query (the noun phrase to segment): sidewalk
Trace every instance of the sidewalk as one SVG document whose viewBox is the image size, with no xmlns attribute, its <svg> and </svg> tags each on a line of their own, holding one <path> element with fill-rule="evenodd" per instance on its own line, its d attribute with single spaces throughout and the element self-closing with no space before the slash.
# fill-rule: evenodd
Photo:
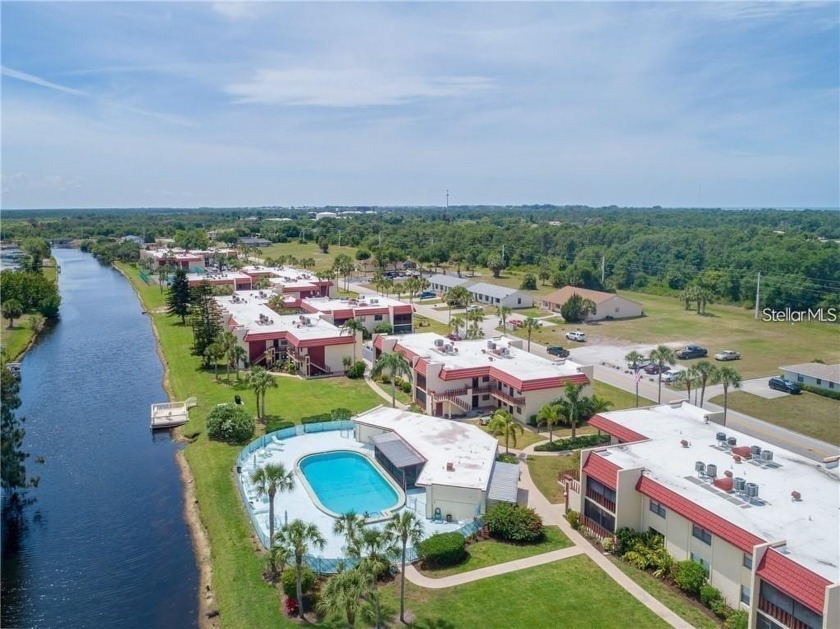
<svg viewBox="0 0 840 629">
<path fill-rule="evenodd" d="M 382 389 L 379 384 L 373 381 L 367 372 L 364 377 L 366 382 L 374 392 L 387 401 L 387 405 L 390 406 L 392 401 L 391 394 Z M 404 410 L 409 409 L 408 405 L 396 402 L 396 408 Z"/>
</svg>

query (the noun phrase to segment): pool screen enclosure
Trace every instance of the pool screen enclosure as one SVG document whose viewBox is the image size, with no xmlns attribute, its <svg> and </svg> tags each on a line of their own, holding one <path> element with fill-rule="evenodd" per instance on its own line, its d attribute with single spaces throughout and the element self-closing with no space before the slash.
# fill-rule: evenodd
<svg viewBox="0 0 840 629">
<path fill-rule="evenodd" d="M 426 462 L 424 458 L 394 432 L 387 432 L 370 438 L 375 450 L 375 458 L 388 473 L 404 490 L 413 488 Z"/>
</svg>

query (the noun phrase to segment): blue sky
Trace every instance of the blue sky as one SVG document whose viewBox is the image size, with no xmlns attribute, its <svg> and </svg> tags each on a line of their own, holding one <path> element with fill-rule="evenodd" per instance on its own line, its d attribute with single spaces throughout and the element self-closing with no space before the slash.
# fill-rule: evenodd
<svg viewBox="0 0 840 629">
<path fill-rule="evenodd" d="M 839 5 L 835 3 L 393 3 L 2 2 L 2 204 L 4 208 L 76 207 L 444 204 L 446 188 L 453 204 L 556 204 L 699 206 L 836 206 L 840 205 Z"/>
</svg>

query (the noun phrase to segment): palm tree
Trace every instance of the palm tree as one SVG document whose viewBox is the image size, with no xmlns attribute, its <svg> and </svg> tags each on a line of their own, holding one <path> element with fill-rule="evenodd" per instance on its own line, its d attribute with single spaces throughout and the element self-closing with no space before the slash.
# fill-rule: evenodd
<svg viewBox="0 0 840 629">
<path fill-rule="evenodd" d="M 512 309 L 508 306 L 499 306 L 496 310 L 496 315 L 502 320 L 503 336 L 506 331 L 506 321 L 512 312 Z"/>
<path fill-rule="evenodd" d="M 644 355 L 634 349 L 626 355 L 625 359 L 629 364 L 633 366 L 635 385 L 635 406 L 638 407 L 639 403 L 639 392 L 638 392 L 640 376 L 639 375 L 639 366 L 644 357 Z"/>
<path fill-rule="evenodd" d="M 269 501 L 269 552 L 274 545 L 274 499 L 277 492 L 291 492 L 294 487 L 294 477 L 292 471 L 287 471 L 282 463 L 270 463 L 253 471 L 251 475 L 251 481 L 255 488 L 259 497 L 267 496 Z M 275 557 L 270 555 L 272 574 L 276 573 Z"/>
<path fill-rule="evenodd" d="M 520 435 L 524 434 L 524 429 L 512 416 L 507 410 L 499 408 L 493 414 L 493 416 L 488 426 L 490 433 L 494 436 L 504 436 L 505 440 L 506 454 L 509 454 L 509 442 L 512 438 L 515 448 L 517 444 L 516 434 L 518 431 Z"/>
<path fill-rule="evenodd" d="M 401 512 L 395 514 L 386 526 L 386 531 L 390 532 L 401 544 L 401 573 L 400 596 L 400 622 L 405 623 L 404 613 L 405 603 L 404 599 L 405 581 L 406 555 L 407 545 L 410 543 L 414 548 L 418 546 L 423 536 L 423 523 L 414 513 L 406 509 Z"/>
<path fill-rule="evenodd" d="M 224 350 L 218 341 L 210 344 L 204 349 L 203 356 L 206 364 L 213 363 L 214 373 L 214 379 L 218 382 L 218 359 L 224 357 Z"/>
<path fill-rule="evenodd" d="M 730 386 L 736 389 L 740 388 L 741 384 L 741 377 L 737 370 L 732 367 L 727 366 L 719 369 L 716 375 L 715 382 L 723 385 L 724 397 L 724 410 L 723 425 L 726 426 L 726 422 L 728 406 L 728 391 Z"/>
<path fill-rule="evenodd" d="M 231 350 L 230 359 L 234 366 L 236 373 L 237 382 L 239 380 L 240 364 L 244 362 L 247 357 L 247 353 L 244 347 L 243 347 L 237 343 Z"/>
<path fill-rule="evenodd" d="M 342 333 L 345 329 L 354 336 L 354 348 L 353 357 L 354 363 L 357 359 L 358 361 L 356 348 L 357 344 L 357 332 L 362 332 L 363 336 L 366 330 L 364 325 L 359 319 L 351 318 L 344 322 L 341 328 Z"/>
<path fill-rule="evenodd" d="M 366 597 L 370 589 L 370 581 L 364 573 L 356 569 L 341 571 L 329 578 L 321 591 L 321 595 L 316 605 L 319 612 L 326 615 L 346 615 L 348 625 L 354 627 L 357 614 L 360 610 L 360 604 Z"/>
<path fill-rule="evenodd" d="M 457 315 L 451 318 L 449 322 L 449 328 L 453 331 L 456 336 L 460 336 L 459 332 L 461 328 L 466 326 L 466 323 L 464 317 Z"/>
<path fill-rule="evenodd" d="M 670 348 L 664 345 L 660 345 L 655 349 L 650 352 L 650 361 L 658 366 L 658 403 L 661 403 L 661 390 L 662 372 L 666 364 L 672 367 L 676 362 L 675 352 Z"/>
<path fill-rule="evenodd" d="M 573 441 L 576 437 L 576 430 L 578 422 L 588 417 L 591 407 L 591 400 L 581 395 L 584 385 L 577 385 L 567 382 L 565 386 L 564 397 L 557 401 L 560 412 L 560 416 L 566 424 L 571 426 L 571 438 Z"/>
<path fill-rule="evenodd" d="M 537 419 L 538 423 L 545 423 L 549 429 L 549 438 L 550 442 L 553 442 L 553 426 L 558 423 L 560 419 L 560 411 L 559 406 L 555 403 L 548 403 L 541 407 L 537 415 Z"/>
<path fill-rule="evenodd" d="M 690 404 L 691 402 L 691 392 L 693 387 L 700 382 L 700 375 L 696 367 L 697 366 L 692 366 L 687 369 L 683 370 L 678 373 L 676 382 L 684 384 L 686 386 L 687 394 L 687 398 Z M 696 396 L 696 387 L 695 389 L 695 398 Z"/>
<path fill-rule="evenodd" d="M 336 535 L 344 535 L 348 547 L 352 546 L 364 527 L 364 518 L 353 511 L 349 511 L 335 520 L 333 531 Z"/>
<path fill-rule="evenodd" d="M 451 312 L 453 307 L 460 308 L 464 307 L 469 303 L 470 295 L 466 288 L 462 286 L 455 286 L 447 291 L 444 297 L 444 301 L 449 307 L 449 317 L 451 320 Z"/>
<path fill-rule="evenodd" d="M 713 382 L 717 379 L 718 368 L 707 360 L 703 360 L 694 365 L 699 375 L 699 380 L 701 388 L 700 403 L 699 405 L 702 409 L 704 402 L 706 385 Z"/>
<path fill-rule="evenodd" d="M 469 322 L 468 338 L 478 339 L 482 337 L 483 333 L 481 325 L 485 318 L 484 312 L 480 309 L 477 309 L 467 313 L 467 319 Z"/>
<path fill-rule="evenodd" d="M 527 351 L 530 352 L 531 338 L 533 331 L 542 327 L 542 323 L 537 319 L 529 315 L 524 321 L 522 326 L 527 332 L 528 343 L 528 347 Z"/>
<path fill-rule="evenodd" d="M 252 368 L 248 374 L 248 384 L 254 391 L 256 395 L 256 399 L 258 415 L 259 419 L 264 419 L 265 415 L 265 399 L 266 391 L 270 388 L 277 388 L 277 383 L 274 377 L 263 368 L 258 366 Z"/>
<path fill-rule="evenodd" d="M 356 538 L 349 550 L 348 555 L 358 561 L 357 569 L 367 577 L 370 587 L 368 599 L 372 605 L 375 617 L 375 628 L 379 629 L 381 625 L 381 611 L 377 589 L 377 580 L 388 571 L 392 562 L 399 554 L 399 550 L 395 542 L 394 536 L 386 529 L 365 528 Z"/>
<path fill-rule="evenodd" d="M 375 378 L 380 375 L 383 371 L 387 371 L 390 375 L 391 381 L 392 407 L 396 408 L 395 393 L 396 386 L 395 383 L 396 378 L 403 375 L 410 383 L 412 379 L 412 367 L 406 358 L 401 354 L 397 352 L 390 352 L 388 353 L 383 353 L 373 366 L 371 370 L 371 377 Z"/>
<path fill-rule="evenodd" d="M 218 341 L 221 348 L 222 348 L 223 356 L 226 360 L 226 377 L 229 383 L 229 374 L 231 366 L 235 359 L 234 356 L 234 349 L 237 345 L 237 338 L 231 331 L 223 331 Z"/>
<path fill-rule="evenodd" d="M 288 550 L 290 556 L 294 557 L 296 576 L 296 588 L 297 600 L 300 611 L 300 617 L 304 618 L 304 605 L 302 589 L 302 577 L 303 557 L 313 548 L 320 550 L 324 549 L 326 542 L 316 525 L 296 519 L 280 528 L 276 535 L 277 544 Z"/>
</svg>

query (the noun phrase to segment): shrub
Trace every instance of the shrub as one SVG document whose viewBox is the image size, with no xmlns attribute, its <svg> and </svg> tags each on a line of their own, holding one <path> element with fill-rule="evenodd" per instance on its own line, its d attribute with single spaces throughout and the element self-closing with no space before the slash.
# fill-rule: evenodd
<svg viewBox="0 0 840 629">
<path fill-rule="evenodd" d="M 743 610 L 739 610 L 731 613 L 726 619 L 723 626 L 727 629 L 748 629 L 749 613 Z"/>
<path fill-rule="evenodd" d="M 297 425 L 293 422 L 289 421 L 280 421 L 276 422 L 269 422 L 267 426 L 267 433 L 294 427 Z"/>
<path fill-rule="evenodd" d="M 826 397 L 836 400 L 840 400 L 840 391 L 835 390 L 833 391 L 811 385 L 803 384 L 799 384 L 802 390 Z"/>
<path fill-rule="evenodd" d="M 731 614 L 733 610 L 727 605 L 723 599 L 718 599 L 711 602 L 710 608 L 714 614 L 718 617 L 722 619 L 726 619 Z"/>
<path fill-rule="evenodd" d="M 568 510 L 564 516 L 574 531 L 575 530 L 579 530 L 581 526 L 580 520 L 580 516 L 579 512 L 572 510 Z"/>
<path fill-rule="evenodd" d="M 283 591 L 288 599 L 293 599 L 297 603 L 296 598 L 297 594 L 296 589 L 296 570 L 292 568 L 285 569 L 281 576 L 281 580 Z M 302 569 L 302 592 L 304 595 L 310 591 L 314 585 L 316 581 L 315 575 L 310 568 L 304 566 Z"/>
<path fill-rule="evenodd" d="M 299 612 L 299 606 L 297 600 L 294 598 L 287 596 L 284 600 L 283 606 L 285 614 L 290 617 L 297 616 Z"/>
<path fill-rule="evenodd" d="M 496 461 L 500 462 L 509 463 L 513 464 L 518 463 L 518 458 L 516 454 L 507 453 L 509 454 L 501 453 L 496 456 Z"/>
<path fill-rule="evenodd" d="M 397 388 L 401 389 L 405 393 L 410 394 L 412 390 L 412 386 L 411 383 L 397 376 L 394 381 Z"/>
<path fill-rule="evenodd" d="M 538 415 L 534 414 L 529 417 L 527 421 L 528 425 L 536 427 L 538 424 L 537 416 Z"/>
<path fill-rule="evenodd" d="M 707 574 L 705 569 L 701 564 L 688 560 L 675 563 L 674 580 L 677 586 L 686 593 L 696 596 L 700 595 L 700 591 L 706 580 Z"/>
<path fill-rule="evenodd" d="M 591 447 L 603 444 L 610 441 L 610 435 L 587 435 L 574 438 L 576 439 L 558 440 L 538 445 L 534 447 L 534 451 L 545 451 L 549 452 L 556 451 L 565 451 Z"/>
<path fill-rule="evenodd" d="M 375 333 L 382 334 L 386 334 L 390 335 L 393 331 L 393 327 L 390 323 L 383 322 L 382 323 L 376 324 L 373 331 Z"/>
<path fill-rule="evenodd" d="M 220 404 L 213 408 L 208 415 L 206 420 L 208 436 L 212 439 L 236 444 L 245 442 L 253 436 L 255 428 L 255 418 L 243 408 L 232 404 Z"/>
<path fill-rule="evenodd" d="M 531 273 L 527 273 L 523 278 L 520 287 L 521 290 L 537 290 L 537 279 L 535 275 Z"/>
<path fill-rule="evenodd" d="M 705 606 L 711 609 L 714 602 L 722 600 L 721 592 L 716 588 L 709 584 L 704 584 L 700 589 L 700 600 Z"/>
<path fill-rule="evenodd" d="M 442 567 L 454 565 L 464 560 L 466 556 L 466 549 L 465 551 L 466 540 L 460 533 L 453 532 L 433 535 L 420 543 L 419 552 L 420 556 L 426 564 Z"/>
<path fill-rule="evenodd" d="M 541 540 L 544 534 L 542 519 L 533 508 L 519 506 L 508 503 L 498 503 L 486 511 L 484 519 L 485 524 L 493 536 L 512 541 L 533 543 Z"/>
<path fill-rule="evenodd" d="M 353 379 L 357 379 L 363 377 L 366 369 L 366 363 L 360 360 L 351 365 L 346 371 L 345 374 L 348 378 Z"/>
<path fill-rule="evenodd" d="M 627 527 L 622 527 L 615 533 L 616 541 L 616 554 L 622 556 L 631 550 L 639 538 L 638 532 L 631 528 Z"/>
<path fill-rule="evenodd" d="M 615 542 L 613 538 L 609 537 L 606 537 L 601 540 L 601 546 L 604 552 L 612 554 L 615 550 Z"/>
</svg>

